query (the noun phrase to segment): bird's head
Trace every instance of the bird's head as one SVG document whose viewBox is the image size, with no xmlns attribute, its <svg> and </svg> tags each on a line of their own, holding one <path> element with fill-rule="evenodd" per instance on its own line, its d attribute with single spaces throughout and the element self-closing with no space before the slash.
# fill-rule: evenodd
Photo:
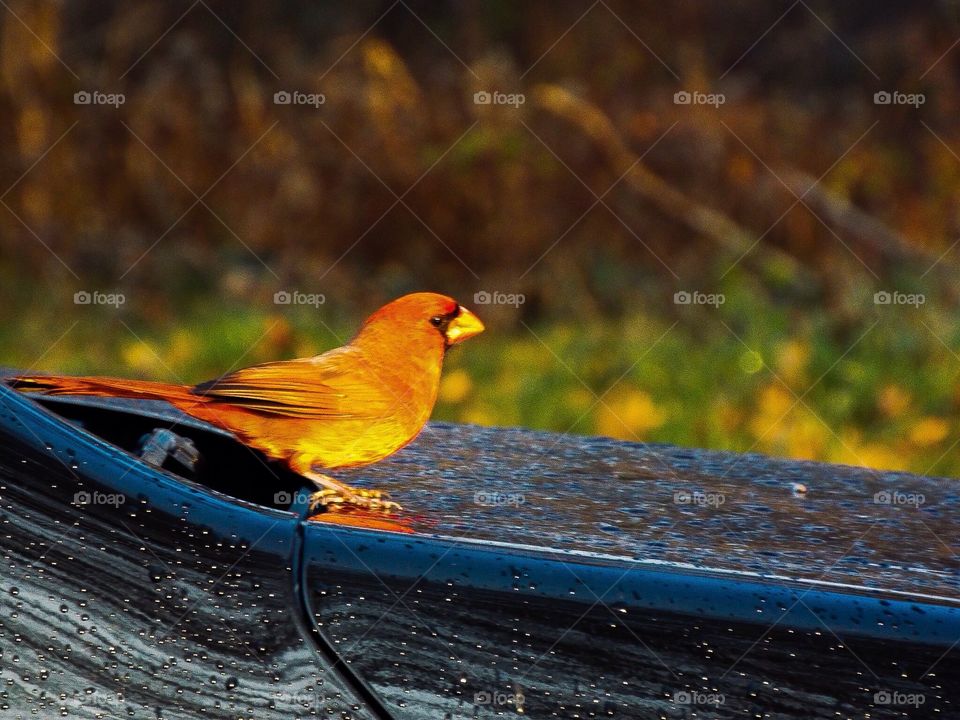
<svg viewBox="0 0 960 720">
<path fill-rule="evenodd" d="M 477 316 L 451 298 L 440 294 L 423 292 L 405 295 L 385 305 L 371 315 L 364 323 L 357 337 L 359 341 L 368 340 L 382 342 L 391 339 L 413 341 L 426 347 L 433 346 L 444 350 L 482 332 L 485 327 Z"/>
</svg>

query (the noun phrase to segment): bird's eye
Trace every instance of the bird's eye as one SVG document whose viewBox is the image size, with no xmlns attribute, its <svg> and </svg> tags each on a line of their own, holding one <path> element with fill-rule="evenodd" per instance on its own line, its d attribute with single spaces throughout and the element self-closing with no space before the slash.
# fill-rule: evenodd
<svg viewBox="0 0 960 720">
<path fill-rule="evenodd" d="M 443 320 L 444 319 L 440 316 L 434 316 L 430 318 L 430 322 L 433 326 L 438 327 L 442 324 Z"/>
</svg>

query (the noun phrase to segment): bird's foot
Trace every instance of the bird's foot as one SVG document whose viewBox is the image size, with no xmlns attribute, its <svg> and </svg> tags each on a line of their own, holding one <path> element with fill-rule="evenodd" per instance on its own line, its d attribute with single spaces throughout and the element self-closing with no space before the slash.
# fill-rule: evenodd
<svg viewBox="0 0 960 720">
<path fill-rule="evenodd" d="M 309 511 L 313 512 L 321 507 L 328 511 L 333 511 L 350 507 L 373 511 L 382 511 L 386 513 L 403 510 L 399 504 L 388 499 L 388 493 L 375 489 L 354 488 L 329 476 L 316 471 L 308 466 L 299 468 L 294 465 L 295 469 L 299 470 L 302 475 L 310 480 L 318 487 L 318 491 L 312 494 L 309 499 Z"/>
<path fill-rule="evenodd" d="M 309 512 L 314 512 L 322 507 L 328 511 L 335 511 L 347 506 L 388 513 L 402 510 L 401 506 L 397 503 L 388 499 L 387 493 L 374 489 L 352 488 L 343 484 L 341 487 L 325 487 L 311 495 L 309 499 Z"/>
</svg>

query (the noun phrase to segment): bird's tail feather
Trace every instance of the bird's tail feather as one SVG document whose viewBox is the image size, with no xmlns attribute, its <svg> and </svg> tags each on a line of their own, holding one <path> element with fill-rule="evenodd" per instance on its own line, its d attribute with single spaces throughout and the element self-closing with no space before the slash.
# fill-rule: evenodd
<svg viewBox="0 0 960 720">
<path fill-rule="evenodd" d="M 8 381 L 11 386 L 19 390 L 40 392 L 49 395 L 92 395 L 117 397 L 158 399 L 170 401 L 191 396 L 189 386 L 155 382 L 105 377 L 89 377 L 24 375 L 15 377 Z"/>
</svg>

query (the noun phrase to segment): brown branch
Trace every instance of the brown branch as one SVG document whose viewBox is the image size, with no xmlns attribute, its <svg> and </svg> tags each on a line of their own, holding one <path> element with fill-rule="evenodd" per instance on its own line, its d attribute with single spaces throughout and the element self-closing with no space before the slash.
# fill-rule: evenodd
<svg viewBox="0 0 960 720">
<path fill-rule="evenodd" d="M 535 105 L 577 125 L 605 152 L 612 166 L 621 168 L 634 166 L 624 179 L 634 191 L 649 201 L 665 214 L 715 242 L 737 256 L 754 253 L 760 256 L 764 265 L 775 264 L 779 275 L 785 271 L 794 279 L 810 280 L 810 275 L 795 258 L 774 247 L 758 243 L 756 236 L 725 214 L 697 202 L 648 169 L 639 158 L 626 144 L 607 116 L 597 107 L 557 85 L 541 84 L 533 88 L 532 94 Z"/>
</svg>

